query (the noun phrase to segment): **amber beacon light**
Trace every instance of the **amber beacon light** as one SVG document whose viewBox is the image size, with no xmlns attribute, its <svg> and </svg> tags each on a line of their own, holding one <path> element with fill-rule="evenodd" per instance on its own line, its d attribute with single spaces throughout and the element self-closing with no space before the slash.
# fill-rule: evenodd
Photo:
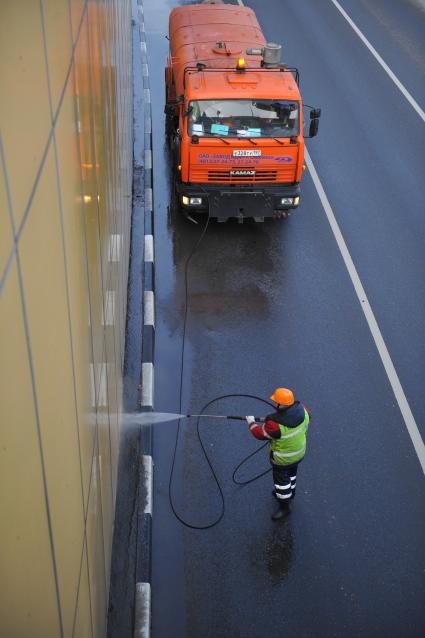
<svg viewBox="0 0 425 638">
<path fill-rule="evenodd" d="M 239 71 L 245 71 L 245 60 L 243 57 L 239 57 L 241 58 L 238 58 L 236 68 Z"/>
</svg>

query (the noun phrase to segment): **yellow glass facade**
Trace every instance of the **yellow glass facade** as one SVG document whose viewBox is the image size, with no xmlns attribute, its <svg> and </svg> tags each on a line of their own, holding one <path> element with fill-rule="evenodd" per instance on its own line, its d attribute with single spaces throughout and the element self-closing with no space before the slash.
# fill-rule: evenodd
<svg viewBox="0 0 425 638">
<path fill-rule="evenodd" d="M 123 369 L 132 187 L 131 0 L 3 0 L 0 4 L 0 410 L 0 575 L 0 636 L 11 638 L 101 637 L 105 636 L 116 487 Z"/>
</svg>

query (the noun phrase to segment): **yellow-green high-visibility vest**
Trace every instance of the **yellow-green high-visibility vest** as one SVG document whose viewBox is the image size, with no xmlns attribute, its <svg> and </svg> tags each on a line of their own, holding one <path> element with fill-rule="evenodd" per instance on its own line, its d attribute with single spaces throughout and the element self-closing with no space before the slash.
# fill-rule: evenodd
<svg viewBox="0 0 425 638">
<path fill-rule="evenodd" d="M 281 438 L 271 440 L 270 445 L 272 453 L 272 459 L 274 463 L 281 464 L 291 464 L 299 461 L 304 457 L 306 450 L 306 439 L 309 421 L 309 413 L 304 409 L 304 418 L 303 422 L 294 428 L 288 427 L 279 423 Z"/>
</svg>

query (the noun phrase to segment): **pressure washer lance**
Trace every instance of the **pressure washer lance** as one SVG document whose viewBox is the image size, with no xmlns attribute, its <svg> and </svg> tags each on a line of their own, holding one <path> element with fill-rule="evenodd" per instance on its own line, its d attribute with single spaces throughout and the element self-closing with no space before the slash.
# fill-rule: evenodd
<svg viewBox="0 0 425 638">
<path fill-rule="evenodd" d="M 121 418 L 124 425 L 143 425 L 147 424 L 152 425 L 187 418 L 205 418 L 227 420 L 245 420 L 246 416 L 236 416 L 232 415 L 226 416 L 222 415 L 200 414 L 182 414 L 170 413 L 148 412 L 144 412 L 142 413 L 125 413 L 121 414 Z M 265 417 L 255 417 L 255 422 L 265 422 Z"/>
</svg>

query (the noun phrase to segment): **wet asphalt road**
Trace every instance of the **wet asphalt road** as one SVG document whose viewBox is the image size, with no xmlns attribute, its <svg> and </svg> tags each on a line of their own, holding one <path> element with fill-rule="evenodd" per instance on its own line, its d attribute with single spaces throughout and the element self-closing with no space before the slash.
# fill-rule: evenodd
<svg viewBox="0 0 425 638">
<path fill-rule="evenodd" d="M 177 424 L 158 425 L 154 432 L 155 488 L 153 521 L 152 632 L 154 638 L 237 638 L 343 636 L 424 636 L 425 626 L 425 479 L 374 342 L 310 176 L 305 173 L 301 208 L 285 223 L 211 225 L 189 269 L 189 309 L 183 388 L 183 411 L 196 412 L 217 395 L 246 392 L 266 398 L 278 384 L 292 387 L 313 412 L 308 455 L 300 468 L 296 504 L 290 518 L 282 524 L 273 524 L 270 475 L 242 489 L 230 481 L 236 463 L 258 446 L 243 424 L 204 424 L 204 439 L 225 492 L 226 514 L 219 526 L 203 532 L 185 529 L 172 515 L 168 499 L 168 480 Z M 300 68 L 303 100 L 324 109 L 319 136 L 307 146 L 339 223 L 423 438 L 425 434 L 424 376 L 425 346 L 424 224 L 425 125 L 329 0 L 303 1 L 248 1 L 256 13 L 267 39 L 284 43 L 284 61 Z M 181 342 L 184 307 L 184 263 L 202 229 L 167 214 L 170 192 L 169 160 L 164 139 L 164 97 L 163 68 L 166 58 L 168 13 L 177 3 L 170 0 L 144 0 L 153 111 L 156 301 L 155 408 L 178 412 Z M 344 7 L 420 105 L 425 107 L 425 6 L 421 1 L 343 0 Z M 219 495 L 196 439 L 194 422 L 183 422 L 173 486 L 175 502 L 184 518 L 201 525 L 213 521 L 220 511 Z M 213 404 L 214 412 L 250 414 L 262 412 L 261 404 L 239 398 Z M 259 454 L 242 472 L 247 478 L 267 467 L 266 454 Z"/>
</svg>

